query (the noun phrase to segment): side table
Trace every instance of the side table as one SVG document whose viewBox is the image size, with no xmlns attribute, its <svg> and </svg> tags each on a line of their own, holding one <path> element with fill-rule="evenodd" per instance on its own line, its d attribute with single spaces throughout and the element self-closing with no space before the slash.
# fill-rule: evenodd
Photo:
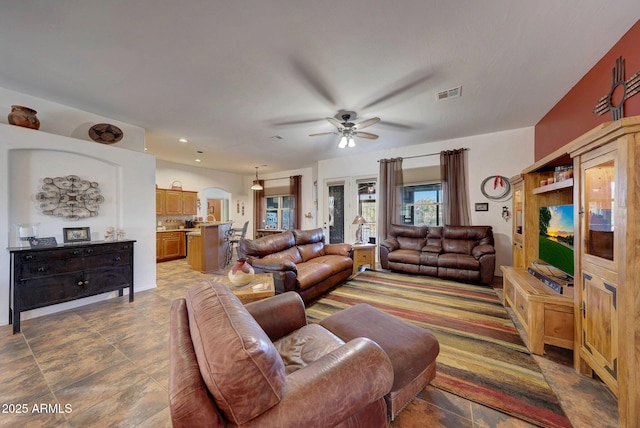
<svg viewBox="0 0 640 428">
<path fill-rule="evenodd" d="M 360 267 L 368 264 L 371 268 L 375 268 L 375 252 L 376 244 L 355 244 L 352 246 L 353 252 L 353 269 L 352 274 L 354 275 L 358 272 Z"/>
<path fill-rule="evenodd" d="M 275 290 L 273 276 L 271 273 L 265 273 L 261 274 L 255 274 L 250 283 L 243 286 L 234 286 L 226 275 L 215 281 L 225 284 L 243 304 L 245 304 L 267 298 L 275 295 Z"/>
</svg>

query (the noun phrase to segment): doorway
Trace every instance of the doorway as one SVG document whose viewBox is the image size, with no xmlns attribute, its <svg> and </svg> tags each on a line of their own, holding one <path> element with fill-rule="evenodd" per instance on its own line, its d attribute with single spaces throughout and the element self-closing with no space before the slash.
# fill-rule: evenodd
<svg viewBox="0 0 640 428">
<path fill-rule="evenodd" d="M 207 221 L 216 221 L 223 220 L 222 216 L 222 212 L 223 200 L 221 199 L 211 199 L 207 198 Z"/>
</svg>

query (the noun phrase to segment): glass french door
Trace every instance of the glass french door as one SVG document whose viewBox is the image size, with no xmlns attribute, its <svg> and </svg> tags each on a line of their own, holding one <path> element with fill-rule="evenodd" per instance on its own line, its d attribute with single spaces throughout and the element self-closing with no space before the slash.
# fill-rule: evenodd
<svg viewBox="0 0 640 428">
<path fill-rule="evenodd" d="M 327 182 L 325 186 L 325 208 L 324 226 L 327 242 L 332 244 L 345 242 L 345 224 L 346 220 L 345 215 L 345 197 L 346 191 L 345 180 L 337 181 Z"/>
</svg>

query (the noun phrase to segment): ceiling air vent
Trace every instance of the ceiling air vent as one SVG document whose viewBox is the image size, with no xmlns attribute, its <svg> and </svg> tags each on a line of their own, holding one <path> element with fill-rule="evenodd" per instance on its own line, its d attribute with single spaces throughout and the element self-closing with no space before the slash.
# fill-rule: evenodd
<svg viewBox="0 0 640 428">
<path fill-rule="evenodd" d="M 440 101 L 452 98 L 460 97 L 461 95 L 461 86 L 460 86 L 453 88 L 436 93 L 436 97 L 437 101 Z"/>
</svg>

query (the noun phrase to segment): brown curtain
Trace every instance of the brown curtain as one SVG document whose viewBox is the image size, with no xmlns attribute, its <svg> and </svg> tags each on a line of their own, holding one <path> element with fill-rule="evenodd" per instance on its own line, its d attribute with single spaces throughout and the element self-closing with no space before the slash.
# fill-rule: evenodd
<svg viewBox="0 0 640 428">
<path fill-rule="evenodd" d="M 443 221 L 445 225 L 459 225 L 464 226 L 470 224 L 469 206 L 468 199 L 468 191 L 466 181 L 466 165 L 465 156 L 466 150 L 463 148 L 458 150 L 442 151 L 440 154 L 441 177 L 443 196 Z"/>
<path fill-rule="evenodd" d="M 402 158 L 393 158 L 391 159 L 380 159 L 380 164 L 379 201 L 378 235 L 380 240 L 386 239 L 386 234 L 390 224 L 402 224 L 402 219 L 401 215 L 403 178 L 402 171 Z"/>
<path fill-rule="evenodd" d="M 254 240 L 257 236 L 257 229 L 263 228 L 263 216 L 264 208 L 263 204 L 264 198 L 264 180 L 256 180 L 263 188 L 263 190 L 254 190 L 253 193 L 254 215 Z"/>
<path fill-rule="evenodd" d="M 301 190 L 301 182 L 302 178 L 301 174 L 296 176 L 290 176 L 290 191 L 293 196 L 294 200 L 294 221 L 293 228 L 301 228 L 302 222 L 302 214 L 301 203 L 302 199 Z"/>
</svg>

